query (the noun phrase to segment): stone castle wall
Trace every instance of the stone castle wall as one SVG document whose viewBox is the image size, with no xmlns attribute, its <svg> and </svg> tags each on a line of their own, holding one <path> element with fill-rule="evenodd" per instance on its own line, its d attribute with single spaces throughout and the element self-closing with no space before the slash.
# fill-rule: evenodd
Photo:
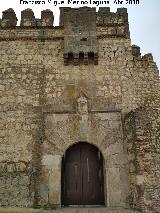
<svg viewBox="0 0 160 213">
<path fill-rule="evenodd" d="M 157 144 L 159 140 L 159 109 L 149 109 L 139 108 L 129 113 L 125 119 L 124 128 L 125 126 L 125 140 L 128 152 L 129 168 L 130 178 L 131 182 L 132 205 L 135 205 L 137 209 L 142 209 L 146 212 L 146 206 L 148 207 L 148 211 L 159 212 L 159 185 L 157 184 L 159 181 L 159 150 Z"/>
<path fill-rule="evenodd" d="M 87 55 L 81 57 L 72 52 L 73 48 L 68 45 L 68 35 L 77 36 L 76 39 L 82 40 L 79 52 L 85 51 L 85 40 L 86 34 L 79 36 L 73 28 L 69 30 L 63 21 L 66 11 L 61 12 L 61 27 L 52 27 L 54 16 L 49 10 L 38 23 L 30 9 L 22 13 L 21 27 L 16 27 L 16 18 L 12 10 L 4 13 L 1 23 L 0 34 L 0 139 L 0 205 L 5 206 L 27 206 L 52 204 L 60 205 L 60 184 L 61 158 L 68 146 L 79 141 L 89 142 L 99 147 L 103 154 L 106 162 L 105 170 L 108 176 L 105 176 L 106 181 L 114 179 L 109 183 L 106 198 L 106 206 L 125 206 L 129 197 L 135 197 L 131 203 L 134 207 L 155 209 L 159 200 L 159 144 L 159 120 L 160 90 L 158 70 L 151 54 L 141 56 L 139 47 L 131 45 L 128 26 L 127 11 L 119 10 L 115 13 L 102 10 L 96 16 L 97 23 L 93 35 L 96 39 L 94 44 L 96 49 L 93 60 Z M 127 125 L 125 120 L 128 113 L 140 107 L 147 109 L 147 115 L 138 117 L 136 121 L 143 121 L 148 118 L 149 124 L 147 132 L 141 133 L 146 135 L 147 139 L 135 139 L 137 129 L 133 134 L 131 144 L 125 137 L 135 129 L 133 118 L 130 122 L 134 127 L 129 132 L 125 129 Z M 80 115 L 77 110 L 77 100 L 80 95 L 87 98 L 87 113 Z M 130 158 L 135 158 L 138 152 L 138 162 L 145 161 L 145 171 L 135 171 Z M 47 181 L 48 176 L 54 166 L 54 173 L 51 177 L 55 185 Z M 100 137 L 94 136 L 95 128 Z M 49 164 L 50 158 L 56 165 Z M 111 190 L 115 183 L 117 183 L 115 190 Z M 15 18 L 14 22 L 10 22 L 10 17 Z M 68 131 L 73 133 L 68 139 Z M 61 124 L 66 123 L 66 130 Z M 140 180 L 140 184 L 136 183 L 136 179 Z M 68 57 L 72 53 L 72 60 Z M 145 182 L 145 189 L 141 182 Z"/>
</svg>

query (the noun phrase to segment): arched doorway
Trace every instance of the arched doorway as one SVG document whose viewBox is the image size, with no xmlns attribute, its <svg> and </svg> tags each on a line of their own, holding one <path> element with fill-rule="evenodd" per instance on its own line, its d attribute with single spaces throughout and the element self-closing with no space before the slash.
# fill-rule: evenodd
<svg viewBox="0 0 160 213">
<path fill-rule="evenodd" d="M 68 148 L 68 149 L 63 157 L 62 164 L 62 205 L 66 206 L 71 205 L 104 205 L 104 186 L 103 163 L 103 157 L 101 153 L 98 148 L 90 144 L 84 142 L 80 142 Z"/>
</svg>

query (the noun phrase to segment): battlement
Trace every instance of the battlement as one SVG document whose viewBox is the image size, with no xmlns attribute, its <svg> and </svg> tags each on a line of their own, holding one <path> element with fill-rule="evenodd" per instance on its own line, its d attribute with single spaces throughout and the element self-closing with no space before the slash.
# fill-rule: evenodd
<svg viewBox="0 0 160 213">
<path fill-rule="evenodd" d="M 64 64 L 66 65 L 72 62 L 77 66 L 81 60 L 86 65 L 91 62 L 97 65 L 98 63 L 98 48 L 97 39 L 101 37 L 117 37 L 130 38 L 129 29 L 127 8 L 118 8 L 116 13 L 110 12 L 110 8 L 100 8 L 97 14 L 96 8 L 85 7 L 77 8 L 64 7 L 60 9 L 60 19 L 59 23 L 61 28 L 64 29 L 63 35 L 60 36 L 64 38 Z M 17 18 L 14 10 L 10 8 L 9 10 L 3 11 L 2 18 L 0 22 L 0 26 L 2 34 L 5 34 L 0 36 L 2 40 L 7 39 L 37 39 L 43 41 L 46 39 L 51 39 L 54 37 L 44 28 L 46 27 L 54 29 L 53 25 L 54 19 L 54 15 L 52 11 L 47 9 L 41 12 L 41 18 L 39 19 L 36 18 L 32 9 L 26 9 L 21 12 L 21 16 L 20 27 L 17 28 L 20 30 L 22 26 L 23 34 L 18 31 L 6 34 L 6 30 L 13 28 L 12 31 L 16 28 L 17 22 Z M 31 34 L 28 36 L 26 36 L 26 28 L 32 28 L 36 30 L 39 30 L 38 35 L 36 38 Z"/>
<path fill-rule="evenodd" d="M 110 8 L 108 7 L 104 8 L 106 7 L 100 7 L 98 12 L 97 15 L 97 25 L 101 25 L 101 26 L 117 24 L 121 25 L 124 24 L 128 24 L 128 17 L 127 8 L 117 8 L 117 10 L 114 14 L 114 12 L 110 12 Z"/>
<path fill-rule="evenodd" d="M 133 56 L 139 58 L 137 57 L 141 58 L 141 56 L 140 47 L 136 45 L 132 45 L 132 54 Z"/>
<path fill-rule="evenodd" d="M 3 11 L 2 15 L 1 26 L 2 27 L 13 27 L 17 25 L 17 22 L 18 20 L 14 11 L 11 7 L 10 9 Z"/>
<path fill-rule="evenodd" d="M 63 7 L 65 8 L 60 8 L 60 26 L 64 26 L 64 16 L 66 16 L 66 14 L 70 14 L 70 17 L 75 18 L 76 16 L 76 11 L 81 11 L 85 17 L 90 17 L 90 14 L 93 14 L 95 17 L 95 19 L 91 21 L 91 23 L 95 22 L 97 26 L 101 26 L 122 25 L 128 25 L 128 16 L 127 9 L 125 8 L 118 8 L 116 13 L 111 12 L 109 7 L 104 8 L 104 7 L 99 8 L 99 10 L 96 14 L 96 8 L 91 8 L 87 7 L 77 8 Z M 41 12 L 41 19 L 37 19 L 34 14 L 33 10 L 28 8 L 22 11 L 21 10 L 21 15 L 20 26 L 25 27 L 38 27 L 45 26 L 52 27 L 53 25 L 54 20 L 54 16 L 52 11 L 48 9 Z M 18 20 L 14 11 L 11 7 L 9 9 L 2 12 L 2 19 L 0 19 L 0 27 L 2 28 L 6 28 L 13 27 L 17 26 L 17 20 Z"/>
<path fill-rule="evenodd" d="M 148 53 L 143 56 L 141 56 L 141 54 L 140 47 L 136 45 L 132 45 L 132 54 L 135 59 L 138 59 L 149 62 L 154 62 L 153 57 L 154 56 L 150 53 Z"/>
<path fill-rule="evenodd" d="M 30 9 L 29 8 L 22 11 L 21 12 L 21 17 L 20 26 L 25 27 L 44 27 L 46 26 L 51 27 L 53 26 L 54 16 L 52 11 L 48 9 L 46 10 L 41 11 L 41 19 L 39 19 L 35 18 L 34 12 Z M 11 7 L 10 9 L 7 10 L 2 12 L 2 19 L 0 22 L 1 29 L 2 28 L 16 27 L 17 23 L 17 19 L 18 20 L 14 11 Z"/>
</svg>

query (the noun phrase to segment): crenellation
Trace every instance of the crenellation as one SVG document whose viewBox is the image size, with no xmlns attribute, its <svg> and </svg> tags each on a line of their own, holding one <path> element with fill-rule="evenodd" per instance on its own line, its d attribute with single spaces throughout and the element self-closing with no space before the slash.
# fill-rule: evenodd
<svg viewBox="0 0 160 213">
<path fill-rule="evenodd" d="M 110 8 L 106 7 L 108 8 L 99 8 L 99 10 L 97 14 L 97 24 L 100 25 L 105 26 L 109 25 L 113 25 L 118 24 L 116 25 L 120 25 L 124 24 L 122 25 L 128 24 L 128 17 L 127 8 L 117 8 L 117 12 L 113 13 L 115 12 L 110 12 Z"/>
<path fill-rule="evenodd" d="M 148 61 L 149 62 L 153 62 L 153 57 L 152 53 L 148 53 L 146 54 L 141 58 Z"/>
<path fill-rule="evenodd" d="M 26 9 L 22 11 L 21 12 L 21 21 L 20 26 L 28 26 L 26 27 L 31 26 L 35 26 L 36 24 L 34 13 L 32 10 L 33 9 L 27 8 L 29 9 Z"/>
<path fill-rule="evenodd" d="M 14 11 L 12 8 L 9 8 L 9 9 L 2 12 L 2 16 L 1 25 L 2 28 L 14 27 L 18 24 L 17 23 L 18 20 Z"/>
<path fill-rule="evenodd" d="M 47 9 L 48 10 L 45 10 L 41 11 L 41 16 L 42 26 L 48 26 L 52 27 L 53 25 L 54 19 L 53 12 L 52 11 Z"/>
<path fill-rule="evenodd" d="M 105 26 L 126 25 L 128 22 L 128 16 L 127 9 L 125 8 L 118 8 L 116 13 L 111 12 L 109 7 L 103 8 L 105 7 L 100 7 L 98 13 L 96 13 L 95 9 L 91 11 L 88 7 L 83 7 L 79 10 L 83 10 L 83 14 L 88 13 L 93 14 L 93 12 L 96 16 L 96 21 L 97 25 Z M 48 26 L 52 27 L 53 25 L 54 18 L 53 13 L 51 10 L 47 9 L 41 12 L 41 24 L 39 24 L 40 23 L 40 19 L 38 23 L 37 24 L 36 19 L 32 10 L 32 9 L 29 8 L 24 10 L 21 13 L 21 19 L 20 26 L 34 26 L 34 27 L 42 25 L 43 26 Z M 12 8 L 9 9 L 3 12 L 2 21 L 4 22 L 3 26 L 7 27 L 12 26 L 16 26 L 17 22 L 16 14 Z M 73 9 L 68 7 L 62 7 L 64 8 L 60 8 L 60 26 L 64 26 L 64 14 L 69 13 L 71 10 L 73 13 Z M 74 9 L 73 17 L 75 16 L 77 9 Z M 8 25 L 4 23 L 8 20 Z"/>
<path fill-rule="evenodd" d="M 65 11 L 69 10 L 68 11 L 71 9 L 67 7 L 60 7 L 59 10 L 60 8 L 60 13 L 59 22 L 59 26 L 64 26 L 64 15 Z"/>
<path fill-rule="evenodd" d="M 105 17 L 110 15 L 111 14 L 110 11 L 110 7 L 100 7 L 98 12 L 97 15 L 97 20 L 96 20 L 99 25 L 103 25 L 104 23 L 104 19 Z"/>
<path fill-rule="evenodd" d="M 117 12 L 113 13 L 114 12 L 110 12 L 110 8 L 99 8 L 99 10 L 97 14 L 97 21 L 96 19 L 97 26 L 105 27 L 106 31 L 107 29 L 111 29 L 110 30 L 109 34 L 113 36 L 121 36 L 125 37 L 130 38 L 129 26 L 128 21 L 128 16 L 127 9 L 125 8 L 119 8 L 118 7 Z"/>
<path fill-rule="evenodd" d="M 136 45 L 132 45 L 132 55 L 137 58 L 141 58 L 141 56 L 140 47 Z"/>
<path fill-rule="evenodd" d="M 128 17 L 128 15 L 127 8 L 117 8 L 117 12 L 116 13 L 120 15 L 125 16 L 127 19 Z M 128 22 L 128 19 L 125 20 Z"/>
</svg>

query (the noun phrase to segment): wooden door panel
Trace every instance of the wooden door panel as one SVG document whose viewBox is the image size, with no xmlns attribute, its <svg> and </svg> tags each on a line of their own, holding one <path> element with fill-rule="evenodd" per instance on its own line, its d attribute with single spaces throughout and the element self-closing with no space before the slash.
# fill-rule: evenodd
<svg viewBox="0 0 160 213">
<path fill-rule="evenodd" d="M 102 205 L 104 204 L 104 200 L 103 169 L 103 159 L 101 154 L 96 147 L 86 143 L 79 143 L 69 149 L 66 153 L 65 160 L 63 160 L 63 166 L 64 172 L 62 173 L 63 175 L 63 182 L 62 180 L 63 188 L 62 186 L 63 194 L 63 201 L 64 205 Z"/>
<path fill-rule="evenodd" d="M 98 152 L 97 148 L 93 147 L 85 147 L 84 145 L 83 150 L 83 151 L 81 155 L 82 156 L 82 160 L 83 176 L 83 196 L 82 194 L 83 199 L 83 203 L 87 205 L 97 205 L 103 202 L 101 201 L 102 197 L 101 194 L 103 193 L 101 190 L 101 183 L 103 182 L 102 178 L 104 177 L 99 175 L 102 165 L 103 165 L 101 161 L 98 156 Z"/>
<path fill-rule="evenodd" d="M 66 189 L 67 203 L 70 203 L 70 205 L 78 205 L 80 203 L 81 199 L 81 191 L 82 189 L 80 177 L 80 164 L 74 163 L 69 163 L 66 167 L 67 173 L 71 174 L 69 176 L 69 178 L 67 175 L 66 182 L 67 187 Z"/>
</svg>

